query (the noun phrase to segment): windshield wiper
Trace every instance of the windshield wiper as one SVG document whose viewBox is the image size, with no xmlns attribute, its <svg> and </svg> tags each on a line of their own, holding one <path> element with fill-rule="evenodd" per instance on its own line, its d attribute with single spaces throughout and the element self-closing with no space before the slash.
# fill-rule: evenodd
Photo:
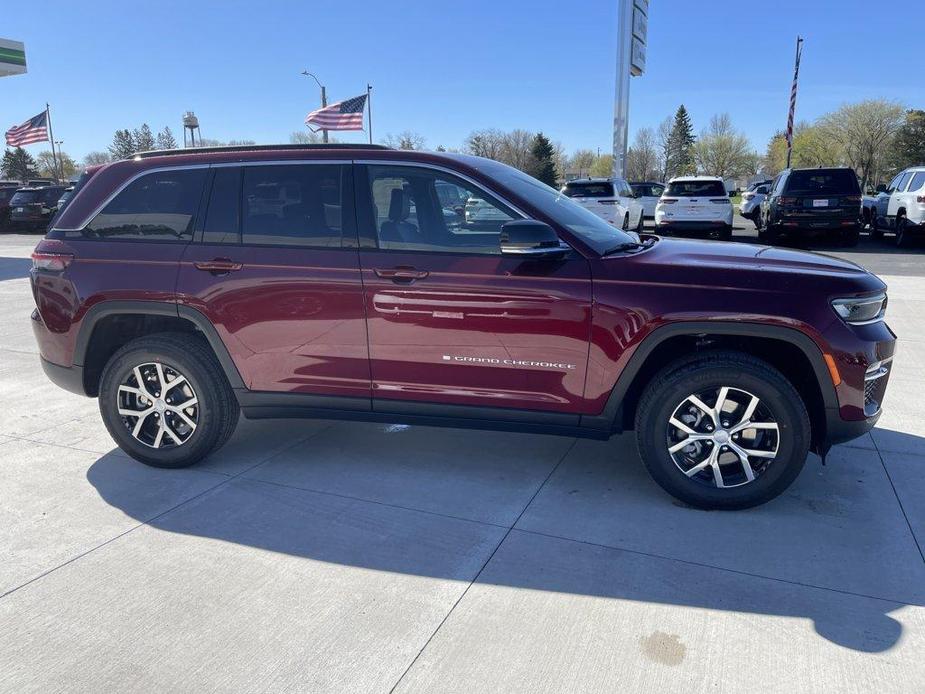
<svg viewBox="0 0 925 694">
<path fill-rule="evenodd" d="M 610 255 L 614 253 L 625 251 L 640 250 L 647 247 L 647 243 L 628 242 L 624 242 L 602 253 L 602 257 Z"/>
</svg>

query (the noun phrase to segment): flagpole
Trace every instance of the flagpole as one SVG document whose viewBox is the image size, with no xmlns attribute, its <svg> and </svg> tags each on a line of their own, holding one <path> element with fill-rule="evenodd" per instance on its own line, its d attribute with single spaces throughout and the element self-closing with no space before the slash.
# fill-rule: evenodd
<svg viewBox="0 0 925 694">
<path fill-rule="evenodd" d="M 372 127 L 371 100 L 371 85 L 367 84 L 367 106 L 368 114 L 369 142 L 370 146 L 373 142 Z"/>
<path fill-rule="evenodd" d="M 58 180 L 59 172 L 58 161 L 55 149 L 50 112 L 50 107 L 48 103 L 46 103 L 46 118 L 48 129 L 48 134 L 53 158 L 53 162 L 55 173 L 55 179 Z"/>
</svg>

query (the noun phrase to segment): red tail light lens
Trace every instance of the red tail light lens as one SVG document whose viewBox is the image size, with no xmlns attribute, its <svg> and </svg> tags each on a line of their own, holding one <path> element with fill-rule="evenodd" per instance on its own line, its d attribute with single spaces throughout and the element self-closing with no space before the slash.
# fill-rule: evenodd
<svg viewBox="0 0 925 694">
<path fill-rule="evenodd" d="M 794 197 L 779 197 L 779 204 L 783 206 L 795 206 L 798 202 L 798 198 Z"/>
<path fill-rule="evenodd" d="M 71 254 L 42 252 L 37 251 L 32 253 L 31 257 L 33 264 L 33 269 L 40 271 L 47 271 L 60 272 L 67 268 L 74 256 Z"/>
<path fill-rule="evenodd" d="M 861 196 L 844 196 L 843 199 L 843 204 L 849 205 L 854 204 L 861 205 Z"/>
</svg>

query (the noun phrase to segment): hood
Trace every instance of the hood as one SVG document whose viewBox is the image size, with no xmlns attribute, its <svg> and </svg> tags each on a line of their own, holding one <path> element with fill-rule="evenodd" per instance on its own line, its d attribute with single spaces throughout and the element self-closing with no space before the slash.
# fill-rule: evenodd
<svg viewBox="0 0 925 694">
<path fill-rule="evenodd" d="M 753 244 L 668 238 L 661 238 L 650 248 L 630 256 L 614 256 L 603 259 L 604 273 L 616 279 L 628 279 L 632 277 L 653 284 L 694 285 L 702 287 L 763 289 L 788 292 L 811 291 L 825 293 L 863 293 L 883 290 L 886 286 L 879 278 L 855 263 L 824 254 Z"/>
</svg>

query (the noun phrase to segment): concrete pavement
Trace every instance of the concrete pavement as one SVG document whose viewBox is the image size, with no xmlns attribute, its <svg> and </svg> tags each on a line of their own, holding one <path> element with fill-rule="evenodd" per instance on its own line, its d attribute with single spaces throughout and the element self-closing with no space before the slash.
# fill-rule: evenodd
<svg viewBox="0 0 925 694">
<path fill-rule="evenodd" d="M 66 394 L 44 379 L 29 328 L 28 255 L 37 237 L 1 235 L 0 251 L 0 691 L 492 691 L 913 691 L 925 689 L 925 467 L 925 253 L 903 253 L 905 272 L 884 276 L 890 287 L 889 323 L 902 338 L 883 417 L 873 435 L 834 449 L 825 468 L 813 457 L 788 493 L 763 507 L 733 514 L 691 510 L 661 492 L 642 469 L 630 435 L 599 443 L 544 436 L 353 423 L 243 420 L 233 439 L 215 457 L 192 469 L 171 471 L 144 467 L 115 450 L 91 400 Z M 866 238 L 858 252 L 881 256 Z"/>
</svg>

